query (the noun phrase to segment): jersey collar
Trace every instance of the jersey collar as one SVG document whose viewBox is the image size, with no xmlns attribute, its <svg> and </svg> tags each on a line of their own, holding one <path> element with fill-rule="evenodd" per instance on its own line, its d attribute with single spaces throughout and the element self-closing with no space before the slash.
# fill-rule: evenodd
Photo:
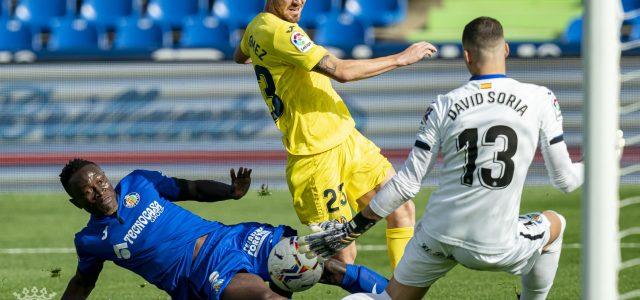
<svg viewBox="0 0 640 300">
<path fill-rule="evenodd" d="M 508 77 L 504 74 L 485 74 L 483 75 L 476 75 L 471 77 L 470 80 L 471 81 L 478 80 L 482 80 L 500 78 L 506 78 Z"/>
</svg>

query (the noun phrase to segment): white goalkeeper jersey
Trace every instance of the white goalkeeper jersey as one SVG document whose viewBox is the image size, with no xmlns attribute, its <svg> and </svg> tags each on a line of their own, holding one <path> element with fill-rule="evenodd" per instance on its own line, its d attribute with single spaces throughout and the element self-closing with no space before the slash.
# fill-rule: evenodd
<svg viewBox="0 0 640 300">
<path fill-rule="evenodd" d="M 547 88 L 531 84 L 522 83 L 501 74 L 473 76 L 467 84 L 437 99 L 428 108 L 420 124 L 415 145 L 404 166 L 398 173 L 376 196 L 371 203 L 371 208 L 380 215 L 386 215 L 403 202 L 413 197 L 419 191 L 422 180 L 436 160 L 438 151 L 442 152 L 443 164 L 438 181 L 438 189 L 431 195 L 417 232 L 424 232 L 441 242 L 488 254 L 500 253 L 512 247 L 516 240 L 521 193 L 528 169 L 533 159 L 538 141 L 540 141 L 547 166 L 554 185 L 566 191 L 574 189 L 582 183 L 582 164 L 572 164 L 563 140 L 562 115 L 555 95 Z"/>
</svg>

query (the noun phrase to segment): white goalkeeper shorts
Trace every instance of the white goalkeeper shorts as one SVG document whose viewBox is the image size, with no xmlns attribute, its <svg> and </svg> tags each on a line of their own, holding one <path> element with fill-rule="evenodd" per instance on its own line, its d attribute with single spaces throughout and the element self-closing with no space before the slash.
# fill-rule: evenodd
<svg viewBox="0 0 640 300">
<path fill-rule="evenodd" d="M 543 247 L 547 244 L 550 236 L 550 222 L 542 213 L 531 213 L 520 216 L 518 224 L 518 236 L 515 245 L 507 252 L 499 254 L 483 254 L 463 248 L 443 243 L 431 237 L 422 230 L 418 230 L 408 244 L 402 258 L 394 272 L 394 279 L 404 285 L 419 287 L 427 287 L 431 285 L 437 280 L 442 277 L 458 263 L 470 269 L 489 271 L 503 271 L 516 275 L 520 275 L 529 271 L 540 255 Z"/>
</svg>

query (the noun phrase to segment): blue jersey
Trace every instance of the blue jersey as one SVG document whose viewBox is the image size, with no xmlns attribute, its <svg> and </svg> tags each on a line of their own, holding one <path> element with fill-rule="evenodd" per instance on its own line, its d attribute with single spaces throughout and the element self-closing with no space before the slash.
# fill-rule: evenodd
<svg viewBox="0 0 640 300">
<path fill-rule="evenodd" d="M 195 243 L 199 237 L 213 232 L 225 226 L 223 224 L 206 220 L 170 202 L 177 199 L 179 189 L 174 179 L 154 171 L 136 170 L 122 179 L 115 189 L 118 199 L 117 215 L 102 217 L 91 217 L 86 227 L 75 235 L 75 244 L 79 258 L 78 271 L 86 274 L 92 272 L 104 261 L 113 261 L 116 265 L 126 268 L 143 277 L 149 282 L 170 293 L 175 290 L 183 279 L 189 276 Z"/>
</svg>

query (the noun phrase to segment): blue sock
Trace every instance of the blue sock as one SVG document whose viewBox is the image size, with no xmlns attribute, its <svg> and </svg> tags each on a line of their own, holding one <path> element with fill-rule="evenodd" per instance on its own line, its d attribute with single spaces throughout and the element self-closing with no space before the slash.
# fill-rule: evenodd
<svg viewBox="0 0 640 300">
<path fill-rule="evenodd" d="M 386 278 L 372 270 L 364 266 L 347 264 L 346 269 L 341 285 L 343 289 L 351 293 L 374 293 L 378 294 L 383 292 L 388 284 L 388 280 Z"/>
</svg>

